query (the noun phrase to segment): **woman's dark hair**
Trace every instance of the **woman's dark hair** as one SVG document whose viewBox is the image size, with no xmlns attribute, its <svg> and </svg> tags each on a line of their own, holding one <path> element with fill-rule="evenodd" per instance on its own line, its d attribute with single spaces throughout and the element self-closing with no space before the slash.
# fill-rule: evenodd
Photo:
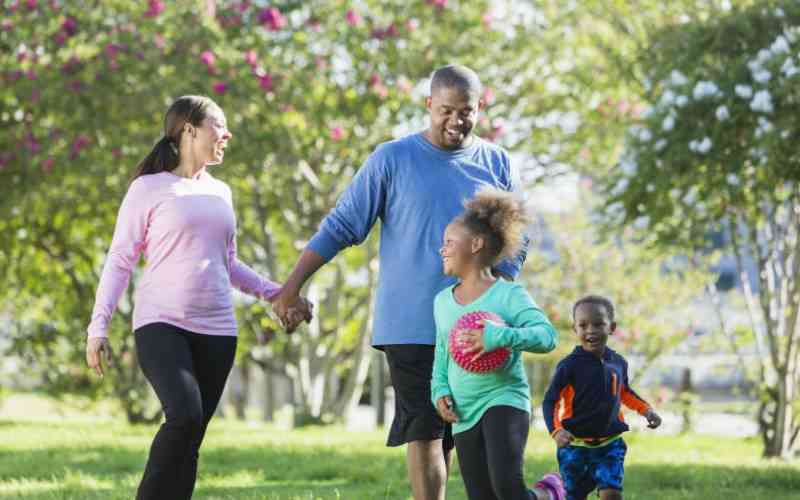
<svg viewBox="0 0 800 500">
<path fill-rule="evenodd" d="M 513 193 L 490 187 L 484 187 L 471 199 L 464 202 L 465 212 L 458 216 L 455 221 L 462 224 L 472 234 L 483 238 L 485 246 L 481 253 L 484 264 L 491 266 L 503 259 L 513 257 L 518 251 L 523 241 L 525 228 L 529 224 L 530 219 L 521 200 L 517 199 Z"/>
<path fill-rule="evenodd" d="M 138 164 L 132 180 L 144 175 L 174 170 L 179 164 L 180 141 L 185 124 L 189 123 L 196 127 L 200 126 L 207 115 L 210 107 L 218 108 L 217 104 L 209 98 L 204 96 L 186 95 L 178 98 L 171 104 L 166 113 L 164 120 L 164 129 L 163 136 L 158 140 L 149 154 Z"/>
</svg>

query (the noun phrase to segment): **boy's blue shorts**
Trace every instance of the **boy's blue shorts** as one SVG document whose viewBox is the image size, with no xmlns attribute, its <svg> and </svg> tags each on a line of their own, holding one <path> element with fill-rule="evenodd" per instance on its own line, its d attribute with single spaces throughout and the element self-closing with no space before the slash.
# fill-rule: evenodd
<svg viewBox="0 0 800 500">
<path fill-rule="evenodd" d="M 624 460 L 627 450 L 627 446 L 622 438 L 618 438 L 604 446 L 593 448 L 589 447 L 569 445 L 558 449 L 557 456 L 560 468 L 560 472 L 567 494 L 567 500 L 582 500 L 596 489 L 607 489 L 622 490 L 624 471 Z"/>
</svg>

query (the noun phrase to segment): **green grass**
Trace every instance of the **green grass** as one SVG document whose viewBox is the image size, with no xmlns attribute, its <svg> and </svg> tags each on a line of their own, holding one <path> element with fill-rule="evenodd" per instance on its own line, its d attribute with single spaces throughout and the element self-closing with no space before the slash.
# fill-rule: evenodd
<svg viewBox="0 0 800 500">
<path fill-rule="evenodd" d="M 405 476 L 404 449 L 383 447 L 384 432 L 349 433 L 341 428 L 317 427 L 291 431 L 263 425 L 251 425 L 230 420 L 214 420 L 211 425 L 203 447 L 195 499 L 355 499 L 410 499 L 410 488 Z M 92 419 L 73 417 L 0 419 L 0 498 L 51 500 L 59 499 L 108 500 L 133 498 L 155 427 L 130 427 L 118 419 Z M 757 441 L 720 439 L 701 436 L 672 437 L 640 432 L 628 434 L 629 455 L 626 462 L 625 499 L 655 500 L 700 499 L 704 500 L 741 498 L 779 500 L 797 499 L 800 488 L 800 464 L 771 463 L 758 459 L 759 447 Z M 533 432 L 527 448 L 526 477 L 531 481 L 555 467 L 553 444 L 547 435 Z M 466 499 L 456 466 L 448 486 L 448 499 Z"/>
</svg>

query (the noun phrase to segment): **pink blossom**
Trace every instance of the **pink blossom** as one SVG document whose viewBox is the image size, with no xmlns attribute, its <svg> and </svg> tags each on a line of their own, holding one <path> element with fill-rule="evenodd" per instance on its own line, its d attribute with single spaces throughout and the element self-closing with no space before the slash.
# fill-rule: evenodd
<svg viewBox="0 0 800 500">
<path fill-rule="evenodd" d="M 412 32 L 416 31 L 419 27 L 419 22 L 420 21 L 415 18 L 411 18 L 411 19 L 406 20 L 405 27 L 408 32 Z"/>
<path fill-rule="evenodd" d="M 244 55 L 245 61 L 248 65 L 253 66 L 257 65 L 258 56 L 256 52 L 256 51 L 251 49 L 251 50 L 246 51 Z"/>
<path fill-rule="evenodd" d="M 122 155 L 122 153 L 120 149 L 118 148 L 114 148 L 111 152 L 113 157 L 116 159 L 119 159 Z"/>
<path fill-rule="evenodd" d="M 347 11 L 345 16 L 347 24 L 351 26 L 356 26 L 361 23 L 362 18 L 358 13 L 351 9 Z"/>
<path fill-rule="evenodd" d="M 244 13 L 245 12 L 249 9 L 250 5 L 250 1 L 244 1 L 239 4 L 238 9 L 240 13 Z"/>
<path fill-rule="evenodd" d="M 84 87 L 84 83 L 79 79 L 75 79 L 70 81 L 67 85 L 69 89 L 70 90 L 75 93 L 79 93 L 83 91 Z"/>
<path fill-rule="evenodd" d="M 259 78 L 259 85 L 262 90 L 269 92 L 273 90 L 274 84 L 272 75 L 268 74 L 268 73 L 257 77 Z"/>
<path fill-rule="evenodd" d="M 2 169 L 8 164 L 15 159 L 15 155 L 14 154 L 9 152 L 4 152 L 6 153 L 0 153 L 0 169 Z"/>
<path fill-rule="evenodd" d="M 313 31 L 316 32 L 320 32 L 322 28 L 321 24 L 319 20 L 315 18 L 311 18 L 307 21 L 306 25 Z"/>
<path fill-rule="evenodd" d="M 165 5 L 163 1 L 159 0 L 149 0 L 148 5 L 148 10 L 144 13 L 145 17 L 156 17 L 162 13 L 165 9 Z"/>
<path fill-rule="evenodd" d="M 30 68 L 26 73 L 27 78 L 30 80 L 37 80 L 38 77 L 37 74 L 33 68 Z"/>
<path fill-rule="evenodd" d="M 335 126 L 330 129 L 330 138 L 334 141 L 338 141 L 344 138 L 345 134 L 344 130 L 343 128 L 339 126 Z"/>
<path fill-rule="evenodd" d="M 495 96 L 491 88 L 487 86 L 484 90 L 482 98 L 484 102 L 486 105 L 490 105 L 494 103 L 495 101 Z"/>
<path fill-rule="evenodd" d="M 12 12 L 16 12 L 19 6 L 17 2 L 12 2 L 7 8 L 8 11 L 14 13 Z"/>
<path fill-rule="evenodd" d="M 164 36 L 159 34 L 157 34 L 156 36 L 155 34 L 153 41 L 154 41 L 154 45 L 159 49 L 164 49 L 166 45 L 166 40 Z"/>
<path fill-rule="evenodd" d="M 27 53 L 26 51 L 22 51 L 17 54 L 17 62 L 20 63 L 24 62 L 27 58 Z"/>
<path fill-rule="evenodd" d="M 398 35 L 398 31 L 395 25 L 393 23 L 385 28 L 377 28 L 372 31 L 371 36 L 376 39 L 381 40 L 392 37 L 396 37 Z"/>
<path fill-rule="evenodd" d="M 61 30 L 67 37 L 75 35 L 77 32 L 77 23 L 76 19 L 68 15 L 61 26 Z"/>
<path fill-rule="evenodd" d="M 62 65 L 60 70 L 62 74 L 67 75 L 76 73 L 81 67 L 82 63 L 80 59 L 76 56 L 72 56 L 66 63 Z"/>
<path fill-rule="evenodd" d="M 441 9 L 445 8 L 447 4 L 447 0 L 428 0 L 428 2 L 427 3 Z"/>
<path fill-rule="evenodd" d="M 481 20 L 482 25 L 487 28 L 490 28 L 492 23 L 494 20 L 494 16 L 492 12 L 488 11 L 482 15 Z"/>
<path fill-rule="evenodd" d="M 286 23 L 286 19 L 277 8 L 273 7 L 263 9 L 259 14 L 258 19 L 259 23 L 272 31 L 277 31 L 285 27 Z"/>
<path fill-rule="evenodd" d="M 36 9 L 37 7 L 37 0 L 27 0 L 26 3 L 28 10 L 32 11 Z"/>
<path fill-rule="evenodd" d="M 42 170 L 46 173 L 50 173 L 53 169 L 55 161 L 53 157 L 49 157 L 43 161 L 42 164 Z"/>
<path fill-rule="evenodd" d="M 388 96 L 388 90 L 386 86 L 382 84 L 380 84 L 373 87 L 373 91 L 382 98 L 384 98 Z"/>
<path fill-rule="evenodd" d="M 105 46 L 105 51 L 108 57 L 112 59 L 113 60 L 118 54 L 120 50 L 120 46 L 117 46 L 119 45 L 112 43 L 110 43 Z"/>
<path fill-rule="evenodd" d="M 90 144 L 90 140 L 87 136 L 83 135 L 78 135 L 75 139 L 71 148 L 70 159 L 76 159 L 80 154 L 83 149 Z"/>
<path fill-rule="evenodd" d="M 62 32 L 58 32 L 54 37 L 54 40 L 56 44 L 60 46 L 63 45 L 66 40 L 67 36 Z"/>
<path fill-rule="evenodd" d="M 41 142 L 40 144 L 32 133 L 28 133 L 24 142 L 24 147 L 33 154 L 38 153 L 41 149 Z"/>
<path fill-rule="evenodd" d="M 0 24 L 0 28 L 4 31 L 10 31 L 13 29 L 14 25 L 13 21 L 9 19 L 4 19 Z"/>
<path fill-rule="evenodd" d="M 203 63 L 208 67 L 210 73 L 214 73 L 213 72 L 215 61 L 215 56 L 213 52 L 206 50 L 201 53 L 200 58 Z"/>
<path fill-rule="evenodd" d="M 324 57 L 319 56 L 315 56 L 315 64 L 317 68 L 321 70 L 325 70 L 327 68 L 328 64 Z"/>
<path fill-rule="evenodd" d="M 219 82 L 215 82 L 212 86 L 213 91 L 218 94 L 224 94 L 227 90 L 227 83 L 223 81 L 217 81 Z"/>
</svg>

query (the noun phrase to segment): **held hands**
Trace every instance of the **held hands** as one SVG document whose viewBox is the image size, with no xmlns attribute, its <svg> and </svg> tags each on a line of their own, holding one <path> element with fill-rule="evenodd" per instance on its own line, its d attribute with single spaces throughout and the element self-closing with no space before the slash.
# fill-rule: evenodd
<svg viewBox="0 0 800 500">
<path fill-rule="evenodd" d="M 561 429 L 552 437 L 556 442 L 558 448 L 562 448 L 569 445 L 575 439 L 574 435 L 565 429 Z"/>
<path fill-rule="evenodd" d="M 272 307 L 278 318 L 281 325 L 287 333 L 293 333 L 302 321 L 310 322 L 313 317 L 313 304 L 303 297 L 301 297 L 295 292 L 291 290 L 283 289 L 276 297 L 272 303 Z"/>
<path fill-rule="evenodd" d="M 448 423 L 454 423 L 458 421 L 458 417 L 453 409 L 453 404 L 451 396 L 444 396 L 438 399 L 436 407 L 437 411 L 443 420 Z"/>
<path fill-rule="evenodd" d="M 661 424 L 662 420 L 660 416 L 652 409 L 648 409 L 644 416 L 648 422 L 648 428 L 654 429 L 658 428 Z"/>
<path fill-rule="evenodd" d="M 89 368 L 94 370 L 100 377 L 104 377 L 104 372 L 102 364 L 102 358 L 105 358 L 107 366 L 109 367 L 113 366 L 113 352 L 108 338 L 102 337 L 95 337 L 87 339 L 86 354 L 86 360 Z"/>
</svg>

